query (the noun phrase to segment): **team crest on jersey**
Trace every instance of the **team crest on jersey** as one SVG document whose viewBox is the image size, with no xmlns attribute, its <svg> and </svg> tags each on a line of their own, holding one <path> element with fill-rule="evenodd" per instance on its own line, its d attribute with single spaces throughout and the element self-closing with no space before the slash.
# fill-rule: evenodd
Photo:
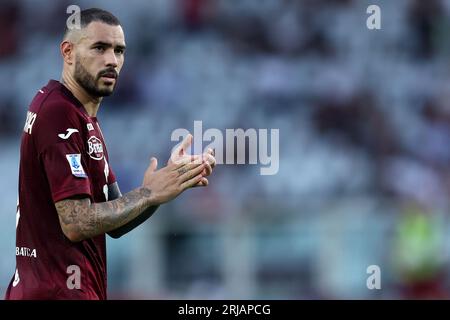
<svg viewBox="0 0 450 320">
<path fill-rule="evenodd" d="M 94 136 L 91 136 L 88 140 L 88 153 L 91 158 L 97 160 L 102 160 L 103 158 L 103 145 L 100 139 Z"/>
<path fill-rule="evenodd" d="M 69 163 L 71 170 L 72 174 L 77 177 L 83 178 L 87 177 L 87 176 L 82 166 L 81 161 L 81 154 L 67 154 L 66 157 Z"/>
</svg>

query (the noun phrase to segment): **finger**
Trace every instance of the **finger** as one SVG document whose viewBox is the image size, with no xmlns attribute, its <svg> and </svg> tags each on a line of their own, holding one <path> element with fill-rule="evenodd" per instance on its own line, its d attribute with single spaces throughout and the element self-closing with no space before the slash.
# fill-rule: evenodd
<svg viewBox="0 0 450 320">
<path fill-rule="evenodd" d="M 194 169 L 200 166 L 204 166 L 205 164 L 206 163 L 198 162 L 191 162 L 193 163 L 189 163 L 181 167 L 176 170 L 174 170 L 178 172 L 178 176 L 181 176 L 186 173 L 193 170 Z"/>
<path fill-rule="evenodd" d="M 213 156 L 214 158 L 215 156 L 215 149 L 209 148 L 208 147 L 207 153 Z"/>
<path fill-rule="evenodd" d="M 207 179 L 208 178 L 203 177 L 196 185 L 193 186 L 196 187 L 204 187 L 208 186 L 209 182 Z"/>
<path fill-rule="evenodd" d="M 207 162 L 205 162 L 205 168 L 202 173 L 202 174 L 204 177 L 208 176 L 212 173 L 212 169 L 211 165 Z"/>
<path fill-rule="evenodd" d="M 211 165 L 211 168 L 214 168 L 216 163 L 216 161 L 215 157 L 208 153 L 205 153 L 204 156 L 204 160 Z"/>
<path fill-rule="evenodd" d="M 152 157 L 151 160 L 149 167 L 149 169 L 147 169 L 151 172 L 154 172 L 156 170 L 157 166 L 157 159 L 154 157 Z"/>
<path fill-rule="evenodd" d="M 179 169 L 179 168 L 191 163 L 196 164 L 198 165 L 202 163 L 201 156 L 197 155 L 184 155 L 186 156 L 177 157 L 174 159 L 172 159 L 170 160 L 173 165 L 173 166 L 172 170 L 176 170 Z"/>
<path fill-rule="evenodd" d="M 197 175 L 188 180 L 187 180 L 180 185 L 183 191 L 184 190 L 188 188 L 194 187 L 196 185 L 200 182 L 201 182 L 203 178 L 202 175 Z"/>
<path fill-rule="evenodd" d="M 187 171 L 180 175 L 178 179 L 182 183 L 193 178 L 194 177 L 201 174 L 205 167 L 204 163 L 200 165 Z M 188 166 L 190 165 L 185 165 Z"/>
<path fill-rule="evenodd" d="M 189 147 L 191 145 L 193 136 L 190 134 L 188 134 L 184 139 L 177 150 L 177 155 L 184 155 Z"/>
<path fill-rule="evenodd" d="M 176 162 L 172 162 L 171 166 L 170 164 L 170 169 L 173 171 L 178 170 L 183 167 L 188 165 L 192 165 L 191 167 L 193 168 L 198 166 L 202 164 L 203 162 L 201 156 L 197 155 L 187 155 L 177 159 Z"/>
</svg>

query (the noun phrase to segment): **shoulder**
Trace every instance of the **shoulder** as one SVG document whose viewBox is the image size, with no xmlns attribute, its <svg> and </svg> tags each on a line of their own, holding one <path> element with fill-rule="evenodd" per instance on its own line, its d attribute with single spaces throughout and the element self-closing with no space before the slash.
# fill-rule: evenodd
<svg viewBox="0 0 450 320">
<path fill-rule="evenodd" d="M 56 90 L 52 90 L 54 91 L 49 92 L 39 111 L 39 116 L 42 117 L 49 118 L 53 120 L 63 120 L 66 118 L 72 118 L 76 119 L 81 116 L 77 106 L 60 92 Z"/>
<path fill-rule="evenodd" d="M 35 122 L 32 136 L 39 150 L 43 150 L 49 145 L 62 142 L 75 143 L 81 143 L 79 137 L 83 132 L 84 116 L 77 105 L 57 90 L 52 90 L 41 104 Z"/>
<path fill-rule="evenodd" d="M 40 116 L 50 116 L 53 114 L 70 115 L 80 111 L 79 106 L 80 104 L 61 83 L 55 80 L 50 80 L 49 83 L 38 91 L 30 104 L 29 111 Z"/>
</svg>

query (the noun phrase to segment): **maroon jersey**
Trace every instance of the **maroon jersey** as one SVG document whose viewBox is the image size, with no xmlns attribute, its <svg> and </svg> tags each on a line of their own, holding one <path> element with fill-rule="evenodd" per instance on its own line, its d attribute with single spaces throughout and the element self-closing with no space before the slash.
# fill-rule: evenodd
<svg viewBox="0 0 450 320">
<path fill-rule="evenodd" d="M 83 106 L 63 84 L 52 80 L 37 93 L 29 108 L 21 143 L 19 177 L 19 195 L 16 219 L 16 270 L 6 293 L 6 299 L 106 299 L 107 281 L 105 235 L 74 243 L 67 239 L 62 231 L 54 202 L 75 196 L 89 197 L 93 203 L 107 201 L 108 185 L 115 182 L 115 177 L 108 163 L 108 157 L 104 140 L 97 119 L 88 115 Z"/>
</svg>

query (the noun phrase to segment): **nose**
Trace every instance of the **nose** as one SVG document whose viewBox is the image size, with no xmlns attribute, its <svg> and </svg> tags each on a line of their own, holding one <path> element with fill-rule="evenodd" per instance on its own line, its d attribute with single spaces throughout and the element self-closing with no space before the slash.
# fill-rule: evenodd
<svg viewBox="0 0 450 320">
<path fill-rule="evenodd" d="M 116 68 L 118 65 L 117 58 L 114 52 L 114 50 L 108 50 L 107 54 L 105 54 L 105 63 L 107 67 L 111 67 Z"/>
</svg>

